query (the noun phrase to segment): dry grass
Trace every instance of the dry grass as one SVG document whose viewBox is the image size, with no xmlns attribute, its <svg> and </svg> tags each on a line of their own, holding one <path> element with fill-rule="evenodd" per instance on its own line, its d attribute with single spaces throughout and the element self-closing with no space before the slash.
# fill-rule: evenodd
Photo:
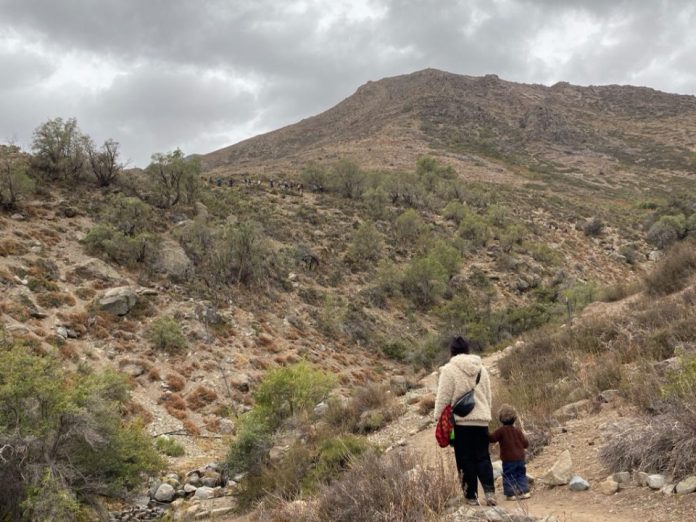
<svg viewBox="0 0 696 522">
<path fill-rule="evenodd" d="M 166 378 L 166 383 L 169 388 L 170 389 L 175 392 L 178 392 L 183 390 L 186 384 L 186 380 L 182 377 L 178 375 L 174 374 L 168 374 Z"/>
<path fill-rule="evenodd" d="M 195 436 L 197 436 L 201 434 L 200 430 L 196 424 L 190 419 L 185 419 L 181 422 L 183 427 L 190 435 Z"/>
<path fill-rule="evenodd" d="M 24 244 L 19 242 L 12 239 L 4 239 L 0 241 L 0 257 L 14 256 L 26 254 L 28 250 Z"/>
<path fill-rule="evenodd" d="M 204 386 L 200 385 L 188 395 L 186 400 L 191 410 L 198 410 L 218 399 L 217 393 L 213 390 Z"/>
<path fill-rule="evenodd" d="M 76 304 L 76 300 L 70 293 L 56 291 L 49 292 L 38 294 L 36 298 L 38 304 L 45 308 L 58 308 L 64 306 L 73 306 Z"/>
<path fill-rule="evenodd" d="M 654 296 L 661 296 L 671 294 L 684 288 L 688 283 L 690 278 L 696 271 L 696 240 L 688 240 L 677 244 L 670 250 L 656 268 L 644 278 L 647 294 Z"/>
</svg>

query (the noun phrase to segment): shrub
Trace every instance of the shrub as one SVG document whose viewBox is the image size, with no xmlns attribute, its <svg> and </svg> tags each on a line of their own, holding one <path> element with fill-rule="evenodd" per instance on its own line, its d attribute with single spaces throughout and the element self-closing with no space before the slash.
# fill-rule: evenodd
<svg viewBox="0 0 696 522">
<path fill-rule="evenodd" d="M 49 508 L 35 493 L 45 486 L 62 513 L 74 510 L 72 495 L 77 492 L 82 496 L 96 495 L 116 495 L 141 484 L 140 473 L 157 470 L 161 465 L 149 439 L 138 424 L 123 423 L 119 411 L 128 400 L 127 387 L 123 379 L 114 372 L 72 374 L 62 369 L 57 360 L 32 354 L 25 346 L 4 344 L 0 349 L 0 443 L 4 463 L 0 468 L 0 480 L 3 486 L 0 496 L 0 519 L 19 519 L 20 505 L 31 514 Z"/>
<path fill-rule="evenodd" d="M 7 210 L 11 210 L 15 209 L 19 200 L 33 191 L 35 186 L 34 181 L 27 175 L 27 162 L 26 158 L 18 147 L 9 145 L 11 146 L 0 145 L 0 207 Z"/>
<path fill-rule="evenodd" d="M 663 216 L 649 228 L 646 238 L 648 242 L 657 248 L 662 249 L 666 249 L 684 236 L 686 232 L 686 220 L 683 214 L 671 215 Z"/>
<path fill-rule="evenodd" d="M 171 437 L 165 435 L 161 435 L 155 439 L 155 448 L 161 453 L 168 456 L 173 457 L 179 457 L 185 455 L 185 450 L 184 446 L 179 443 Z"/>
<path fill-rule="evenodd" d="M 442 212 L 443 216 L 444 217 L 458 224 L 465 215 L 467 215 L 467 209 L 460 201 L 456 200 L 451 200 L 445 207 Z"/>
<path fill-rule="evenodd" d="M 586 236 L 591 237 L 596 237 L 600 236 L 604 228 L 604 224 L 600 218 L 594 217 L 583 225 L 583 232 Z"/>
<path fill-rule="evenodd" d="M 443 240 L 437 240 L 428 248 L 427 256 L 431 261 L 438 264 L 443 267 L 448 277 L 451 277 L 459 272 L 461 261 L 461 254 L 457 248 Z"/>
<path fill-rule="evenodd" d="M 365 175 L 355 163 L 349 160 L 343 159 L 334 164 L 332 168 L 331 167 L 329 180 L 333 189 L 344 197 L 352 199 L 359 198 L 362 194 L 364 187 L 365 179 Z"/>
<path fill-rule="evenodd" d="M 213 390 L 204 386 L 200 385 L 188 395 L 186 400 L 189 407 L 193 410 L 197 410 L 213 402 L 218 399 L 217 393 Z"/>
<path fill-rule="evenodd" d="M 269 371 L 253 395 L 257 408 L 272 412 L 273 419 L 272 424 L 276 425 L 300 411 L 312 408 L 319 402 L 324 399 L 335 384 L 335 378 L 331 375 L 314 368 L 306 362 L 301 362 L 290 366 Z"/>
<path fill-rule="evenodd" d="M 347 254 L 347 260 L 352 264 L 356 266 L 365 266 L 369 263 L 373 263 L 379 259 L 381 255 L 382 245 L 381 237 L 375 226 L 370 222 L 364 222 L 357 230 L 349 246 Z"/>
<path fill-rule="evenodd" d="M 413 209 L 408 209 L 396 219 L 394 224 L 395 228 L 395 233 L 398 240 L 413 245 L 420 236 L 425 226 L 423 220 L 418 212 Z"/>
<path fill-rule="evenodd" d="M 387 192 L 380 187 L 375 188 L 369 188 L 363 193 L 362 198 L 366 205 L 369 215 L 374 219 L 383 219 L 387 213 L 387 206 L 389 201 Z"/>
<path fill-rule="evenodd" d="M 320 444 L 314 466 L 304 481 L 304 485 L 306 489 L 313 490 L 317 484 L 328 483 L 337 476 L 339 472 L 347 468 L 351 462 L 358 457 L 369 451 L 372 447 L 365 438 L 352 435 L 343 435 L 323 440 Z"/>
<path fill-rule="evenodd" d="M 487 220 L 490 225 L 500 229 L 504 229 L 508 224 L 509 218 L 507 209 L 503 206 L 499 204 L 494 204 L 487 208 L 486 215 Z"/>
<path fill-rule="evenodd" d="M 654 296 L 667 295 L 680 290 L 688 284 L 690 278 L 696 271 L 696 241 L 690 240 L 674 246 L 651 272 L 644 278 L 646 289 L 649 294 Z"/>
<path fill-rule="evenodd" d="M 182 332 L 178 322 L 172 318 L 166 317 L 161 317 L 154 320 L 148 329 L 147 334 L 148 339 L 154 348 L 168 352 L 173 352 L 178 351 L 186 347 L 187 341 Z"/>
<path fill-rule="evenodd" d="M 444 513 L 448 501 L 454 498 L 460 491 L 456 470 L 451 469 L 442 458 L 435 466 L 427 467 L 412 454 L 392 452 L 383 458 L 371 452 L 352 464 L 349 470 L 321 491 L 316 507 L 316 515 L 319 520 L 331 520 L 337 522 L 350 522 L 358 520 L 387 520 L 395 522 L 419 522 L 423 520 L 434 519 Z"/>
<path fill-rule="evenodd" d="M 119 153 L 119 143 L 112 139 L 107 139 L 98 151 L 90 138 L 86 142 L 86 151 L 89 158 L 89 163 L 92 173 L 95 177 L 100 187 L 106 187 L 116 180 L 125 166 L 118 161 Z"/>
<path fill-rule="evenodd" d="M 236 429 L 236 435 L 229 448 L 224 464 L 231 474 L 244 472 L 259 473 L 268 452 L 272 446 L 272 430 L 269 424 L 269 412 L 260 408 L 255 408 L 239 417 Z"/>
<path fill-rule="evenodd" d="M 402 282 L 402 287 L 404 295 L 410 297 L 415 304 L 423 308 L 428 308 L 437 302 L 442 295 L 446 287 L 447 278 L 447 271 L 441 264 L 434 260 L 426 257 L 427 258 L 414 258 L 409 264 L 404 274 Z"/>
<path fill-rule="evenodd" d="M 83 240 L 87 252 L 93 255 L 101 255 L 121 265 L 130 266 L 152 264 L 157 257 L 161 238 L 146 231 L 133 236 L 129 236 L 109 225 L 103 224 L 96 224 L 87 234 Z"/>
<path fill-rule="evenodd" d="M 468 240 L 475 246 L 485 246 L 491 237 L 490 229 L 485 221 L 475 214 L 469 211 L 461 220 L 459 226 L 459 233 L 462 238 Z"/>
<path fill-rule="evenodd" d="M 105 221 L 112 226 L 125 235 L 131 237 L 135 236 L 152 228 L 152 207 L 137 197 L 127 197 L 122 195 L 118 195 L 110 200 L 108 203 Z"/>
<path fill-rule="evenodd" d="M 50 180 L 61 180 L 75 182 L 81 178 L 85 172 L 87 161 L 86 145 L 88 138 L 82 134 L 74 118 L 66 120 L 57 118 L 46 122 L 35 129 L 33 138 L 32 147 L 33 154 L 31 162 L 33 168 L 46 178 Z"/>
<path fill-rule="evenodd" d="M 152 155 L 151 162 L 145 170 L 150 177 L 155 202 L 159 207 L 168 208 L 175 206 L 185 199 L 188 204 L 193 204 L 196 199 L 201 167 L 197 159 L 185 158 L 184 154 L 180 149 L 165 154 L 157 153 Z"/>
<path fill-rule="evenodd" d="M 271 275 L 275 260 L 275 255 L 262 231 L 261 226 L 253 222 L 244 222 L 239 224 L 231 225 L 225 228 L 221 236 L 216 242 L 207 265 L 212 276 L 218 284 L 241 283 L 248 285 L 262 282 Z"/>
<path fill-rule="evenodd" d="M 327 183 L 327 172 L 325 167 L 314 162 L 310 162 L 304 166 L 300 174 L 301 179 L 306 188 L 312 190 L 320 189 L 326 187 Z"/>
</svg>

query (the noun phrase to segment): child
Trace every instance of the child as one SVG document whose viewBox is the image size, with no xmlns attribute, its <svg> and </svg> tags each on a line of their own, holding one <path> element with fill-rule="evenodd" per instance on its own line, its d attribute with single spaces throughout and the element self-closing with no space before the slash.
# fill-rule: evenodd
<svg viewBox="0 0 696 522">
<path fill-rule="evenodd" d="M 498 413 L 498 417 L 503 426 L 488 436 L 491 443 L 500 443 L 500 454 L 503 465 L 503 489 L 507 500 L 524 499 L 530 498 L 529 488 L 526 475 L 525 450 L 528 446 L 528 441 L 522 430 L 514 426 L 517 416 L 517 412 L 511 405 L 503 404 Z"/>
</svg>

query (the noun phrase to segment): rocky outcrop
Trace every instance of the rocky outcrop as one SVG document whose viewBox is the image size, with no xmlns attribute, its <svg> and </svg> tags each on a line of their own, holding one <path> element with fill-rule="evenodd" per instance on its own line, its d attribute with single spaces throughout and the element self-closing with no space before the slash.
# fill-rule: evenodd
<svg viewBox="0 0 696 522">
<path fill-rule="evenodd" d="M 121 316 L 125 315 L 136 305 L 138 298 L 134 289 L 128 286 L 123 286 L 110 289 L 97 301 L 98 309 L 101 311 Z"/>
<path fill-rule="evenodd" d="M 540 479 L 541 482 L 550 486 L 556 486 L 565 485 L 569 483 L 573 476 L 573 465 L 571 456 L 569 451 L 565 450 L 553 466 Z"/>
<path fill-rule="evenodd" d="M 192 276 L 194 267 L 193 263 L 184 250 L 177 242 L 170 239 L 164 239 L 160 246 L 157 259 L 154 265 L 155 271 L 168 277 L 175 281 L 181 282 L 187 280 Z"/>
</svg>

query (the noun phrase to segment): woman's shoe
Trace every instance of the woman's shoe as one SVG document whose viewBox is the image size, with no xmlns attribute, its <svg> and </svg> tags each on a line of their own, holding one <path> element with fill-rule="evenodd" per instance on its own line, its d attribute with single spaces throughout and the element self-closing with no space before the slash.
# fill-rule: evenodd
<svg viewBox="0 0 696 522">
<path fill-rule="evenodd" d="M 486 494 L 485 492 L 486 504 L 489 506 L 496 506 L 497 504 L 496 498 L 494 493 L 488 492 Z"/>
</svg>

